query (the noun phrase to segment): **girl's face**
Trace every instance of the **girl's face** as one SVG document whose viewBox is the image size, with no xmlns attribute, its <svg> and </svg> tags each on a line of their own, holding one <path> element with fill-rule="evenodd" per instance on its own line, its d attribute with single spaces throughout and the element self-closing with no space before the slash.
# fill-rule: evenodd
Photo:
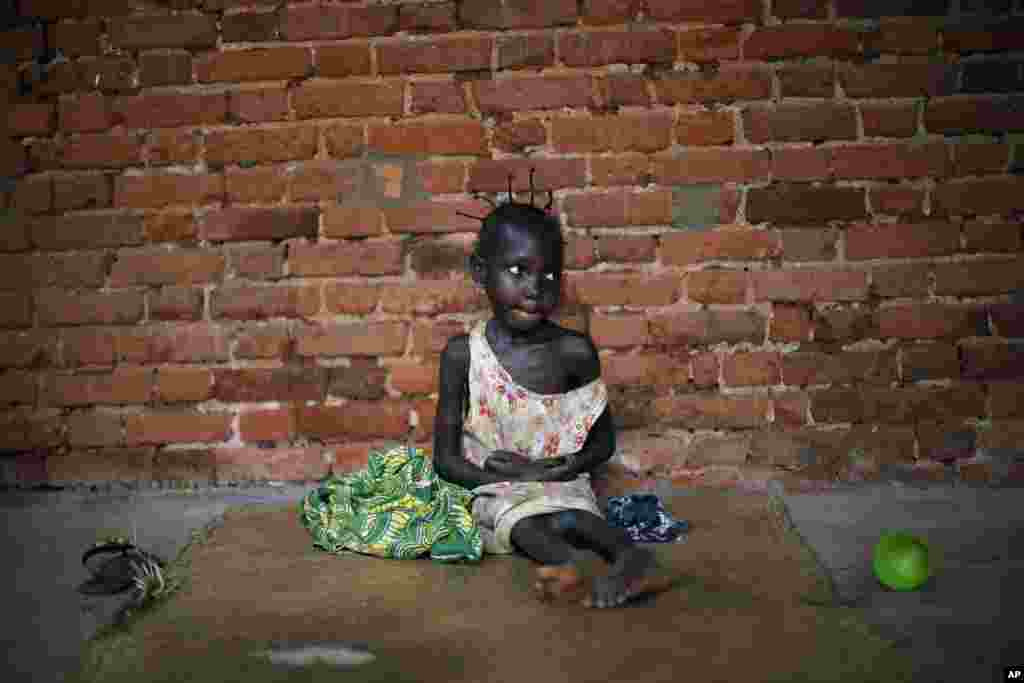
<svg viewBox="0 0 1024 683">
<path fill-rule="evenodd" d="M 525 229 L 503 227 L 497 247 L 489 262 L 474 270 L 474 277 L 484 276 L 485 282 L 476 281 L 485 287 L 496 318 L 506 329 L 514 334 L 531 331 L 545 321 L 558 307 L 560 294 L 561 274 L 557 251 L 552 239 L 545 240 Z"/>
</svg>

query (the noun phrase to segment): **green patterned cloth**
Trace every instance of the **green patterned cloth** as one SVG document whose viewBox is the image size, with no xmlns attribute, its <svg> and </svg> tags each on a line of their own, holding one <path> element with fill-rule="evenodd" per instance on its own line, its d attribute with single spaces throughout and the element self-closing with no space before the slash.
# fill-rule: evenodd
<svg viewBox="0 0 1024 683">
<path fill-rule="evenodd" d="M 343 477 L 330 476 L 302 500 L 300 522 L 313 535 L 314 547 L 333 553 L 348 551 L 395 559 L 414 559 L 429 552 L 431 559 L 445 562 L 464 561 L 480 561 L 483 551 L 482 539 L 471 515 L 472 492 L 440 479 L 421 449 L 396 446 L 388 449 L 370 451 L 367 468 Z"/>
</svg>

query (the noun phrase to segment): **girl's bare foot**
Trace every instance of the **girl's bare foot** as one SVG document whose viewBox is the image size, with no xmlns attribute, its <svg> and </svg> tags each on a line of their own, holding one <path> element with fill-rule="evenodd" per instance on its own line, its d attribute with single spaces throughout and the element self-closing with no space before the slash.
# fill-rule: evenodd
<svg viewBox="0 0 1024 683">
<path fill-rule="evenodd" d="M 534 584 L 534 589 L 539 599 L 545 602 L 570 600 L 574 598 L 578 600 L 584 587 L 583 578 L 575 566 L 570 564 L 562 565 L 548 565 L 540 567 L 536 570 L 536 580 Z"/>
<path fill-rule="evenodd" d="M 622 553 L 607 575 L 597 578 L 594 582 L 592 594 L 583 601 L 584 606 L 603 608 L 620 606 L 633 597 L 664 591 L 670 587 L 672 582 L 668 576 L 660 576 L 653 551 L 636 546 Z"/>
</svg>

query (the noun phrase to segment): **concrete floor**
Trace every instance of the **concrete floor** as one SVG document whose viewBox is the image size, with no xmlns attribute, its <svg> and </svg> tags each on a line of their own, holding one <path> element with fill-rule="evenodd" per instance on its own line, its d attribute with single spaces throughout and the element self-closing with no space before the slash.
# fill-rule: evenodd
<svg viewBox="0 0 1024 683">
<path fill-rule="evenodd" d="M 998 681 L 1002 666 L 1024 664 L 1024 542 L 1024 489 L 998 489 L 940 485 L 919 488 L 891 482 L 844 487 L 824 494 L 782 495 L 790 518 L 834 580 L 838 599 L 863 611 L 865 618 L 904 646 L 917 663 L 921 681 Z M 0 562 L 0 599 L 8 618 L 0 622 L 0 681 L 60 681 L 77 668 L 81 644 L 112 618 L 117 598 L 83 598 L 74 590 L 88 575 L 80 563 L 81 553 L 102 534 L 135 529 L 140 546 L 171 559 L 188 542 L 193 531 L 215 523 L 228 506 L 296 503 L 309 487 L 291 486 L 208 489 L 197 492 L 149 491 L 134 493 L 0 492 L 0 510 L 4 516 L 3 558 Z M 884 590 L 871 575 L 870 551 L 883 529 L 899 529 L 921 534 L 930 544 L 937 568 L 936 575 L 920 591 L 903 593 Z"/>
</svg>

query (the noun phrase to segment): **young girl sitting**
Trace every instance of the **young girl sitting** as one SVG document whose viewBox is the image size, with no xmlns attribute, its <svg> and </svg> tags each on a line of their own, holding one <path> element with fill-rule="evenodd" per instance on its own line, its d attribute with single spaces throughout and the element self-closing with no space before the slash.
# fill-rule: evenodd
<svg viewBox="0 0 1024 683">
<path fill-rule="evenodd" d="M 474 491 L 472 512 L 488 553 L 511 553 L 517 549 L 542 565 L 537 586 L 544 598 L 579 587 L 579 577 L 572 565 L 571 545 L 593 550 L 611 564 L 608 574 L 597 579 L 584 604 L 597 607 L 616 607 L 639 593 L 652 591 L 653 553 L 634 544 L 623 530 L 609 525 L 603 517 L 590 484 L 590 472 L 614 455 L 615 435 L 597 351 L 588 336 L 558 326 L 549 320 L 559 304 L 564 246 L 557 219 L 531 204 L 511 201 L 495 208 L 483 221 L 480 237 L 469 260 L 473 280 L 487 292 L 494 318 L 479 322 L 469 334 L 450 338 L 440 360 L 439 402 L 435 423 L 433 466 L 442 479 Z"/>
</svg>

